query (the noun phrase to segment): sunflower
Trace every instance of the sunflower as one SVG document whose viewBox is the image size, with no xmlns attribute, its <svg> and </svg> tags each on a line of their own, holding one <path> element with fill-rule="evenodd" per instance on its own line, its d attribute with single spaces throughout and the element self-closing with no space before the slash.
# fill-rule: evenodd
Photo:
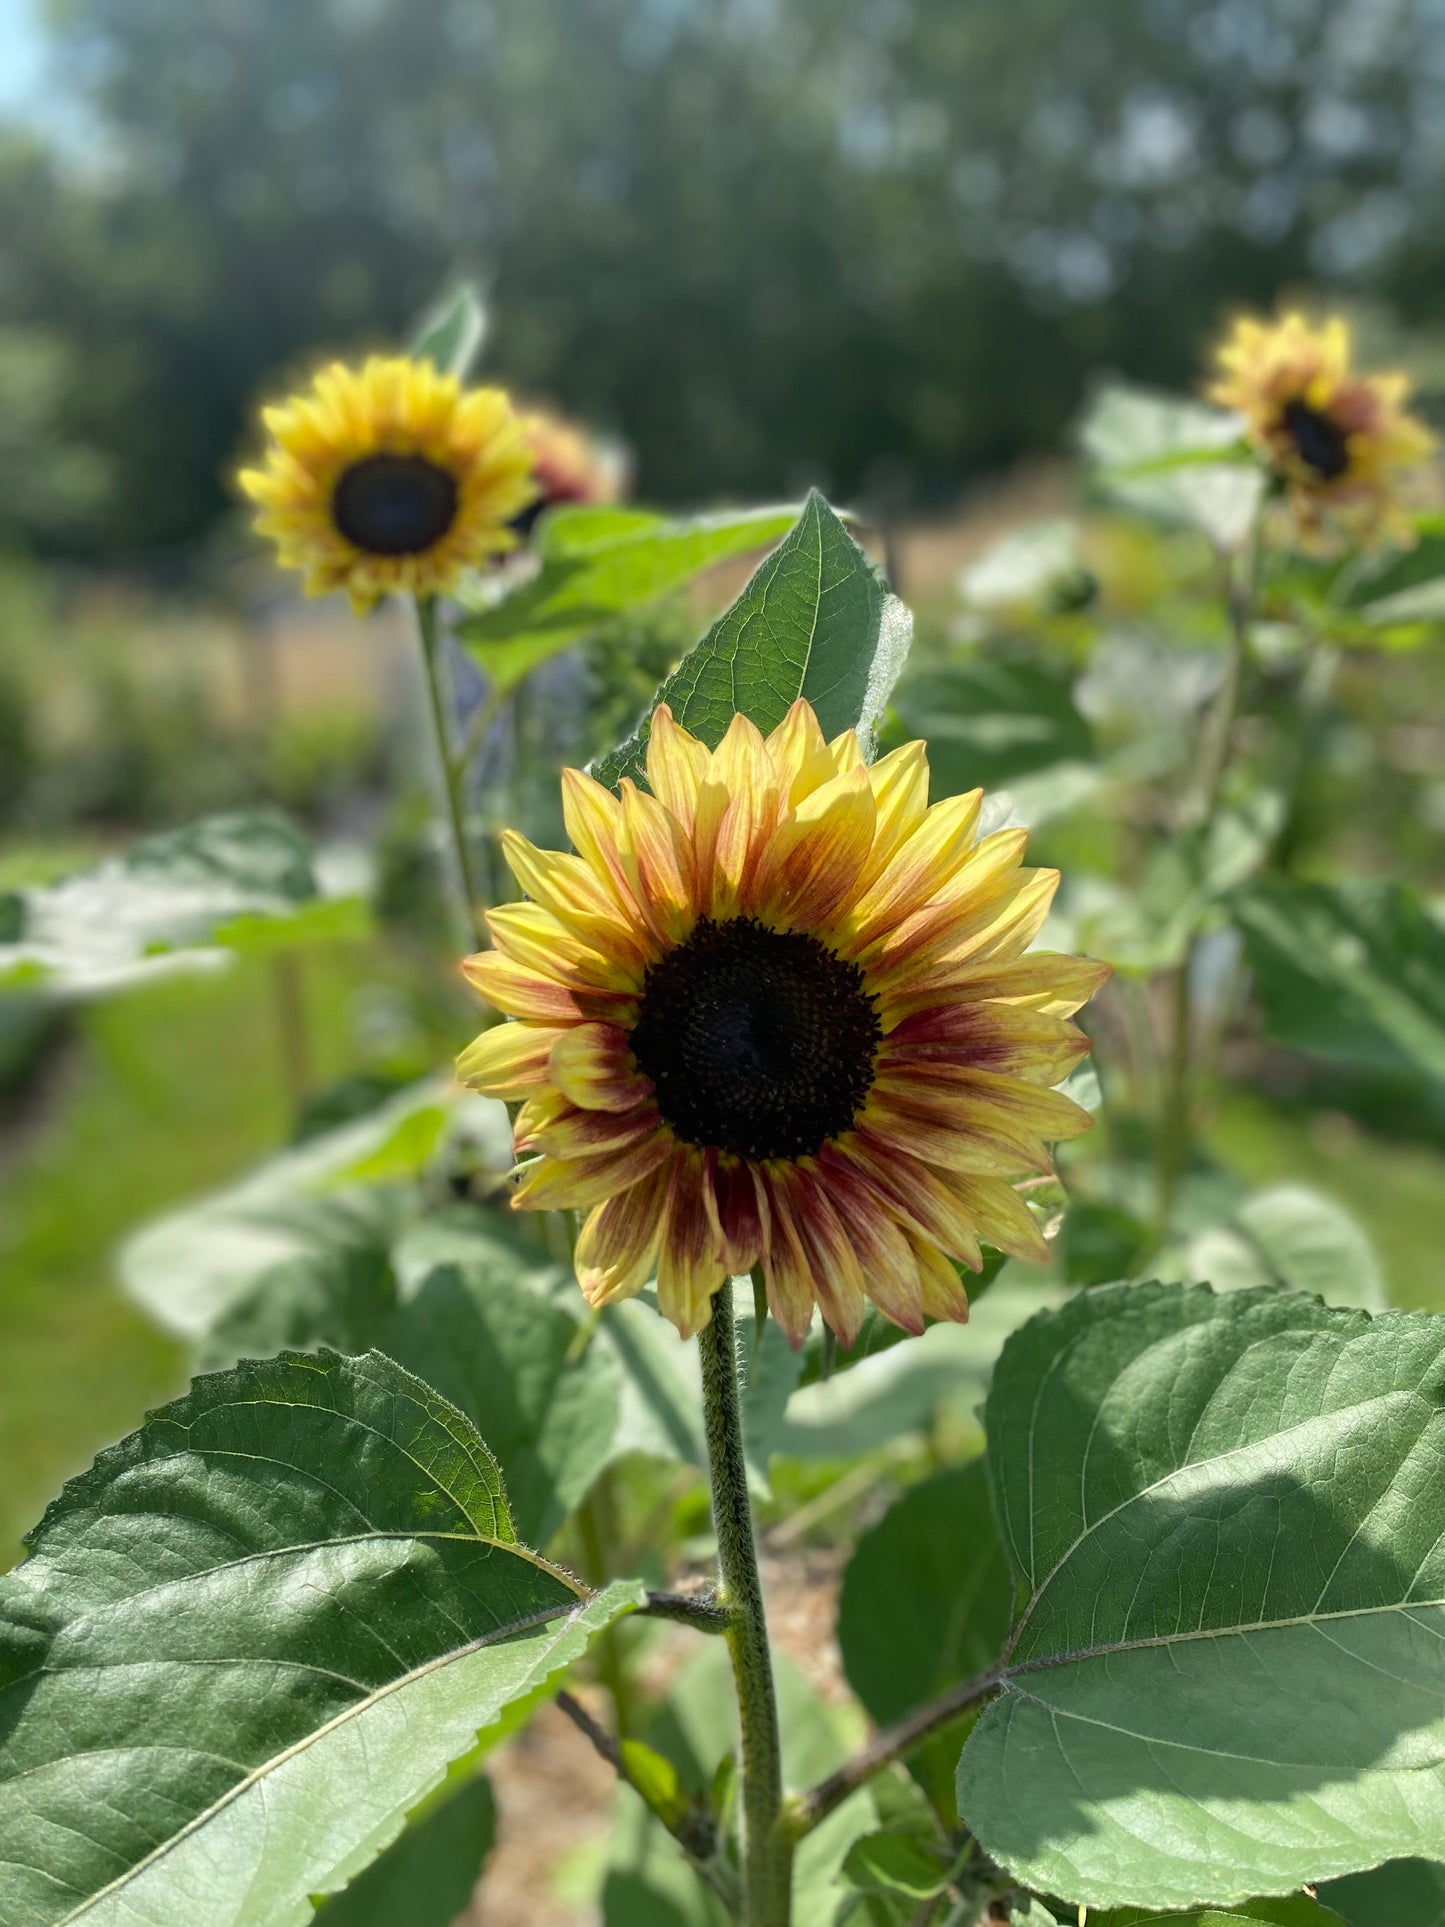
<svg viewBox="0 0 1445 1927">
<path fill-rule="evenodd" d="M 272 442 L 262 467 L 241 472 L 240 486 L 261 508 L 256 527 L 276 542 L 281 563 L 306 570 L 306 592 L 319 595 L 344 587 L 360 612 L 392 590 L 426 598 L 446 590 L 462 570 L 515 546 L 518 537 L 507 524 L 535 498 L 530 450 L 510 401 L 499 388 L 463 391 L 458 380 L 425 360 L 373 357 L 359 370 L 335 363 L 318 373 L 309 392 L 262 412 Z"/>
<path fill-rule="evenodd" d="M 487 1095 L 517 1101 L 518 1207 L 586 1211 L 574 1258 L 579 1284 L 593 1306 L 634 1295 L 655 1273 L 661 1309 L 686 1337 L 706 1324 L 723 1277 L 762 1265 L 772 1314 L 795 1345 L 807 1332 L 815 1303 L 840 1341 L 855 1340 L 868 1298 L 895 1324 L 918 1333 L 927 1318 L 965 1320 L 968 1302 L 956 1265 L 980 1268 L 980 1239 L 1021 1258 L 1046 1255 L 1040 1231 L 1010 1179 L 1051 1170 L 1049 1144 L 1085 1130 L 1089 1116 L 1054 1086 L 1089 1048 L 1068 1018 L 1108 975 L 1106 966 L 1058 954 L 1022 955 L 1047 915 L 1058 873 L 1021 868 L 1023 831 L 978 836 L 981 791 L 929 804 L 925 746 L 911 742 L 868 768 L 852 731 L 827 744 L 811 707 L 800 700 L 768 738 L 740 714 L 712 753 L 659 706 L 652 719 L 644 790 L 625 778 L 617 796 L 577 770 L 563 772 L 564 819 L 577 854 L 546 853 L 507 831 L 504 854 L 528 901 L 489 913 L 494 947 L 463 966 L 483 998 L 515 1020 L 486 1030 L 460 1058 L 459 1077 Z"/>
<path fill-rule="evenodd" d="M 514 526 L 525 535 L 544 509 L 563 504 L 604 504 L 617 501 L 623 492 L 626 464 L 619 449 L 602 441 L 582 424 L 545 409 L 522 410 L 518 419 L 532 460 L 537 499 L 515 519 Z"/>
<path fill-rule="evenodd" d="M 1248 438 L 1277 479 L 1307 545 L 1326 546 L 1331 527 L 1360 541 L 1380 537 L 1410 542 L 1414 537 L 1397 499 L 1398 475 L 1426 459 L 1436 445 L 1428 428 L 1403 408 L 1411 387 L 1404 373 L 1358 374 L 1351 369 L 1347 324 L 1337 317 L 1316 328 L 1296 312 L 1270 324 L 1242 317 L 1217 351 L 1218 376 L 1209 391 L 1210 399 L 1243 415 Z"/>
</svg>

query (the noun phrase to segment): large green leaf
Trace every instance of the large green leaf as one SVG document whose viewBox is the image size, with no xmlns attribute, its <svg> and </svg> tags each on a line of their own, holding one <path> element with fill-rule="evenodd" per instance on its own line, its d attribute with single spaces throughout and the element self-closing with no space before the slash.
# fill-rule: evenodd
<svg viewBox="0 0 1445 1927">
<path fill-rule="evenodd" d="M 959 1811 L 986 1849 L 1026 1884 L 1095 1906 L 1228 1904 L 1436 1847 L 1445 1834 L 1445 1317 L 1390 1312 L 1373 1319 L 1279 1290 L 1216 1295 L 1206 1287 L 1105 1286 L 1033 1320 L 1006 1345 L 987 1401 L 989 1456 L 1001 1529 L 1016 1575 L 1021 1608 L 993 1700 L 965 1746 L 958 1773 Z"/>
<path fill-rule="evenodd" d="M 453 1402 L 476 1425 L 502 1466 L 514 1520 L 527 1542 L 544 1545 L 587 1491 L 612 1451 L 619 1415 L 619 1372 L 606 1346 L 582 1344 L 579 1317 L 544 1297 L 537 1285 L 551 1282 L 557 1270 L 519 1274 L 518 1253 L 481 1235 L 471 1242 L 455 1239 L 461 1261 L 438 1264 L 412 1280 L 403 1256 L 400 1279 L 387 1246 L 325 1248 L 274 1267 L 216 1324 L 201 1355 L 202 1364 L 230 1363 L 239 1356 L 269 1356 L 283 1349 L 329 1347 L 385 1352 Z"/>
<path fill-rule="evenodd" d="M 839 1605 L 838 1636 L 846 1677 L 866 1709 L 879 1726 L 890 1724 L 958 1683 L 984 1672 L 996 1659 L 1010 1626 L 1011 1582 L 994 1522 L 985 1463 L 981 1458 L 914 1485 L 860 1540 L 845 1572 Z M 938 1807 L 951 1817 L 953 1772 L 962 1735 L 937 1735 L 921 1748 L 914 1768 Z"/>
<path fill-rule="evenodd" d="M 479 1879 L 495 1833 L 495 1805 L 487 1780 L 471 1775 L 439 1805 L 425 1812 L 339 1895 L 323 1904 L 317 1914 L 322 1927 L 450 1927 L 463 1911 Z"/>
<path fill-rule="evenodd" d="M 799 696 L 811 702 L 827 737 L 855 727 L 867 748 L 907 651 L 912 619 L 822 496 L 815 491 L 780 547 L 762 563 L 738 599 L 657 690 L 650 709 L 666 701 L 678 721 L 711 746 L 716 746 L 736 713 L 745 714 L 765 732 L 776 726 Z M 645 718 L 634 736 L 594 765 L 597 779 L 615 788 L 624 775 L 643 779 L 649 720 Z"/>
<path fill-rule="evenodd" d="M 488 604 L 474 607 L 458 622 L 458 634 L 498 691 L 505 693 L 549 657 L 637 607 L 659 600 L 722 561 L 771 545 L 795 523 L 795 508 L 766 509 L 672 520 L 641 510 L 575 507 L 555 511 L 543 520 L 537 541 L 541 566 L 535 575 L 519 582 L 499 581 Z"/>
<path fill-rule="evenodd" d="M 68 1486 L 32 1536 L 32 1558 L 0 1582 L 0 1924 L 16 1927 L 83 1921 L 90 1927 L 291 1927 L 310 1918 L 310 1896 L 342 1886 L 394 1838 L 408 1812 L 495 1720 L 545 1694 L 595 1630 L 641 1602 L 641 1588 L 627 1583 L 593 1598 L 518 1544 L 495 1461 L 463 1415 L 388 1358 L 290 1357 L 201 1379 Z"/>
<path fill-rule="evenodd" d="M 320 897 L 310 844 L 281 817 L 263 811 L 213 816 L 138 843 L 123 855 L 55 883 L 13 893 L 0 900 L 0 982 L 36 982 L 66 995 L 84 996 L 130 984 L 178 968 L 213 965 L 224 960 L 226 949 L 347 934 L 355 927 L 356 904 Z"/>
<path fill-rule="evenodd" d="M 1445 919 L 1414 892 L 1399 884 L 1363 880 L 1333 885 L 1260 882 L 1238 892 L 1232 903 L 1256 976 L 1266 1031 L 1276 1043 L 1370 1067 L 1445 1078 Z"/>
<path fill-rule="evenodd" d="M 1088 1913 L 1089 1927 L 1257 1927 L 1260 1922 L 1269 1927 L 1344 1927 L 1338 1915 L 1305 1893 L 1246 1901 L 1226 1908 L 1203 1907 L 1168 1913 L 1147 1912 L 1131 1908 Z"/>
</svg>

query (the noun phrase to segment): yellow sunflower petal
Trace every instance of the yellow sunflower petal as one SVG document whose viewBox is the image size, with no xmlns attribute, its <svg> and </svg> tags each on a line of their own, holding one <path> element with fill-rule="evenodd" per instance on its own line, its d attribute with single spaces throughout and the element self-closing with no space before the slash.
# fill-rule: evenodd
<svg viewBox="0 0 1445 1927">
<path fill-rule="evenodd" d="M 558 1028 L 510 1022 L 499 1024 L 483 1032 L 459 1057 L 456 1069 L 459 1081 L 486 1095 L 509 1101 L 521 1098 L 548 1081 L 548 1064 L 553 1047 L 566 1033 Z"/>
<path fill-rule="evenodd" d="M 597 1019 L 628 1021 L 636 1012 L 636 995 L 622 991 L 576 988 L 556 981 L 502 954 L 498 949 L 468 957 L 463 967 L 466 978 L 485 999 L 504 1014 L 546 1024 L 579 1023 Z"/>
<path fill-rule="evenodd" d="M 857 877 L 872 845 L 876 813 L 866 771 L 861 767 L 828 781 L 808 795 L 773 833 L 761 855 L 748 900 L 756 915 L 777 928 L 812 928 L 826 923 L 856 889 Z"/>
<path fill-rule="evenodd" d="M 486 920 L 498 951 L 518 964 L 571 987 L 633 993 L 640 987 L 642 971 L 633 961 L 587 943 L 559 917 L 539 903 L 506 906 L 486 912 Z"/>
<path fill-rule="evenodd" d="M 651 719 L 646 758 L 648 788 L 671 814 L 685 835 L 691 836 L 694 828 L 699 792 L 711 759 L 707 746 L 677 723 L 668 704 L 658 704 Z"/>
<path fill-rule="evenodd" d="M 921 1307 L 927 1317 L 959 1323 L 968 1322 L 969 1302 L 964 1282 L 947 1256 L 928 1240 L 912 1237 L 910 1241 L 918 1273 Z"/>
<path fill-rule="evenodd" d="M 548 1076 L 581 1109 L 627 1111 L 650 1097 L 653 1084 L 639 1071 L 625 1032 L 612 1024 L 588 1023 L 554 1034 L 548 1061 Z"/>
<path fill-rule="evenodd" d="M 522 1170 L 511 1204 L 517 1209 L 587 1209 L 642 1179 L 675 1153 L 675 1141 L 666 1130 L 656 1129 L 635 1142 L 613 1151 L 570 1159 L 542 1157 Z"/>
<path fill-rule="evenodd" d="M 619 970 L 640 973 L 642 960 L 649 959 L 655 950 L 650 936 L 640 924 L 620 920 L 615 892 L 601 881 L 581 856 L 540 850 L 510 828 L 501 837 L 502 852 L 520 888 L 593 951 L 612 956 Z"/>
<path fill-rule="evenodd" d="M 780 796 L 777 776 L 758 729 L 742 714 L 736 715 L 713 755 L 699 793 L 694 846 L 700 912 L 718 920 L 736 915 L 746 884 L 777 819 Z"/>
<path fill-rule="evenodd" d="M 663 1316 L 673 1323 L 682 1338 L 690 1338 L 711 1321 L 713 1296 L 723 1283 L 725 1274 L 704 1202 L 701 1153 L 692 1149 L 684 1155 L 674 1154 L 660 1238 L 657 1265 L 658 1306 Z"/>
<path fill-rule="evenodd" d="M 579 1234 L 574 1255 L 576 1274 L 586 1302 L 594 1308 L 636 1295 L 653 1275 L 662 1231 L 662 1208 L 670 1180 L 670 1167 L 665 1162 L 647 1176 L 593 1208 Z"/>
<path fill-rule="evenodd" d="M 858 954 L 937 895 L 964 868 L 973 852 L 983 792 L 979 790 L 934 803 L 885 871 L 853 907 L 839 933 L 844 954 Z"/>
<path fill-rule="evenodd" d="M 622 810 L 620 856 L 632 893 L 649 928 L 665 947 L 681 942 L 696 921 L 695 888 L 691 847 L 672 814 L 653 796 L 641 791 L 626 777 L 620 785 Z"/>
</svg>

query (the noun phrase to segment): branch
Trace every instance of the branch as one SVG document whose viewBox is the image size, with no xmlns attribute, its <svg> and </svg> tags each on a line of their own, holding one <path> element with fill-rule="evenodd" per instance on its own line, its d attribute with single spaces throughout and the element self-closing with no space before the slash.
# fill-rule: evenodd
<svg viewBox="0 0 1445 1927">
<path fill-rule="evenodd" d="M 711 1590 L 694 1593 L 666 1592 L 648 1592 L 643 1607 L 638 1609 L 640 1615 L 674 1620 L 710 1634 L 725 1634 L 733 1622 L 733 1616 L 728 1608 L 718 1603 L 716 1596 Z"/>
<path fill-rule="evenodd" d="M 736 1906 L 738 1895 L 726 1868 L 717 1858 L 719 1843 L 717 1829 L 710 1815 L 693 1811 L 680 1820 L 661 1809 L 629 1772 L 621 1747 L 582 1704 L 566 1689 L 557 1692 L 556 1703 L 624 1782 L 633 1788 L 666 1830 L 676 1840 L 696 1872 L 730 1909 Z"/>
<path fill-rule="evenodd" d="M 812 1830 L 867 1780 L 929 1736 L 991 1697 L 1001 1684 L 1002 1669 L 998 1667 L 963 1683 L 878 1734 L 842 1767 L 794 1800 L 789 1824 L 796 1838 Z"/>
</svg>

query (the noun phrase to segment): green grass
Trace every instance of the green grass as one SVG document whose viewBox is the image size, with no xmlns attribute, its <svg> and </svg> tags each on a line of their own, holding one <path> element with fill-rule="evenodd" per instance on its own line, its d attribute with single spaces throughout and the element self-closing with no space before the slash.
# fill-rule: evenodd
<svg viewBox="0 0 1445 1927">
<path fill-rule="evenodd" d="M 78 1018 L 78 1037 L 35 1110 L 0 1151 L 0 1521 L 0 1569 L 20 1554 L 19 1541 L 66 1477 L 83 1468 L 98 1449 L 133 1428 L 147 1408 L 181 1390 L 187 1373 L 181 1348 L 152 1329 L 115 1288 L 112 1254 L 121 1237 L 146 1218 L 229 1179 L 286 1141 L 292 1120 L 270 965 L 257 959 L 214 975 L 179 979 L 91 1005 Z M 321 1084 L 357 1067 L 356 995 L 396 972 L 368 946 L 338 946 L 305 953 L 305 994 L 316 1081 Z"/>
</svg>

